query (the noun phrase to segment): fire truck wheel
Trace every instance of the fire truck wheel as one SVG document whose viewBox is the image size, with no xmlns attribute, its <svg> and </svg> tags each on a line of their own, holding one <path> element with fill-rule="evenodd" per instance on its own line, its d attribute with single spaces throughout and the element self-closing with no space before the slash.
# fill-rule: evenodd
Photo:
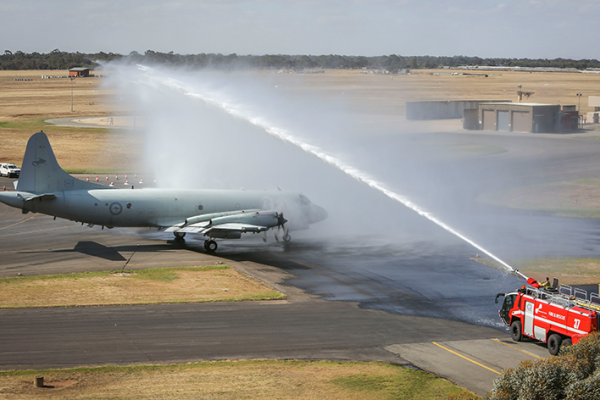
<svg viewBox="0 0 600 400">
<path fill-rule="evenodd" d="M 557 355 L 559 352 L 562 342 L 562 338 L 560 335 L 556 334 L 552 334 L 549 338 L 547 344 L 548 342 L 548 349 L 550 354 L 553 355 Z"/>
<path fill-rule="evenodd" d="M 566 339 L 562 341 L 562 345 L 560 346 L 572 346 L 572 340 L 570 339 Z"/>
<path fill-rule="evenodd" d="M 520 321 L 513 321 L 510 328 L 511 332 L 511 336 L 514 342 L 515 341 L 521 341 L 522 339 L 522 326 Z"/>
</svg>

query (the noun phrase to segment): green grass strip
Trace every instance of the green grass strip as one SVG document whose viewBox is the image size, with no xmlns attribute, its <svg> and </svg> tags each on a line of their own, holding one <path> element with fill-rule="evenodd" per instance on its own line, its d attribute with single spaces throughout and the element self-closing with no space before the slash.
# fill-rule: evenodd
<svg viewBox="0 0 600 400">
<path fill-rule="evenodd" d="M 169 267 L 148 269 L 130 270 L 126 270 L 125 273 L 131 273 L 130 277 L 136 279 L 144 279 L 160 281 L 170 281 L 177 278 L 175 271 L 199 271 L 222 270 L 231 269 L 231 267 L 224 265 L 217 265 L 213 266 L 191 267 Z M 91 271 L 79 273 L 73 273 L 46 275 L 26 276 L 21 276 L 4 278 L 0 278 L 0 284 L 6 284 L 44 280 L 63 279 L 71 280 L 75 281 L 80 279 L 109 276 L 116 273 L 121 273 L 120 269 L 111 271 Z"/>
</svg>

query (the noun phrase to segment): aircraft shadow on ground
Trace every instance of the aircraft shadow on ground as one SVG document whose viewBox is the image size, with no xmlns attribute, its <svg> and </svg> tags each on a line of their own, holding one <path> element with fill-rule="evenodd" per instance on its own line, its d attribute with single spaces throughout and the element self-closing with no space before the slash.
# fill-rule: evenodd
<svg viewBox="0 0 600 400">
<path fill-rule="evenodd" d="M 74 252 L 78 252 L 87 255 L 102 258 L 111 261 L 127 261 L 116 249 L 109 247 L 103 245 L 96 242 L 90 241 L 82 241 L 77 243 L 73 250 Z"/>
<path fill-rule="evenodd" d="M 167 250 L 171 249 L 171 246 L 165 245 L 133 245 L 110 247 L 103 245 L 93 241 L 79 241 L 73 249 L 67 250 L 55 250 L 54 253 L 79 253 L 104 259 L 110 261 L 127 261 L 127 259 L 121 255 L 121 252 L 129 253 L 134 252 L 157 252 L 163 250 Z"/>
</svg>

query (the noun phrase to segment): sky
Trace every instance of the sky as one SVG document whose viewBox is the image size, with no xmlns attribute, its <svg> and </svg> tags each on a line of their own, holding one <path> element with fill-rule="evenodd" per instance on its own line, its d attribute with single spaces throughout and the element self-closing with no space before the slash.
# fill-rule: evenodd
<svg viewBox="0 0 600 400">
<path fill-rule="evenodd" d="M 455 0 L 451 1 L 433 0 L 182 0 L 175 1 L 162 0 L 0 0 L 0 38 L 5 50 L 47 53 L 55 49 L 71 52 L 94 53 L 102 51 L 124 54 L 149 50 L 182 54 L 214 53 L 243 55 L 282 54 L 398 55 L 469 56 L 511 58 L 549 58 L 595 59 L 599 57 L 594 45 L 600 29 L 597 19 L 600 14 L 600 0 Z"/>
</svg>

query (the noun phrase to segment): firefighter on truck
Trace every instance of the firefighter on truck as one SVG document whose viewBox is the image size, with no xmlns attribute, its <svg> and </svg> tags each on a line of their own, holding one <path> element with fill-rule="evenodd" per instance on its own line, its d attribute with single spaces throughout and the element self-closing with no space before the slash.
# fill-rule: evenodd
<svg viewBox="0 0 600 400">
<path fill-rule="evenodd" d="M 528 282 L 531 287 L 522 286 L 522 288 L 514 292 L 500 293 L 496 296 L 496 304 L 499 297 L 504 296 L 504 301 L 499 313 L 501 320 L 510 327 L 511 336 L 514 341 L 521 341 L 525 336 L 546 343 L 550 354 L 557 355 L 562 346 L 575 344 L 583 337 L 592 332 L 598 331 L 600 324 L 600 295 L 591 293 L 588 300 L 587 292 L 564 285 L 557 288 L 559 282 L 555 277 L 554 284 L 549 288 L 543 288 L 533 279 L 529 277 Z"/>
</svg>

